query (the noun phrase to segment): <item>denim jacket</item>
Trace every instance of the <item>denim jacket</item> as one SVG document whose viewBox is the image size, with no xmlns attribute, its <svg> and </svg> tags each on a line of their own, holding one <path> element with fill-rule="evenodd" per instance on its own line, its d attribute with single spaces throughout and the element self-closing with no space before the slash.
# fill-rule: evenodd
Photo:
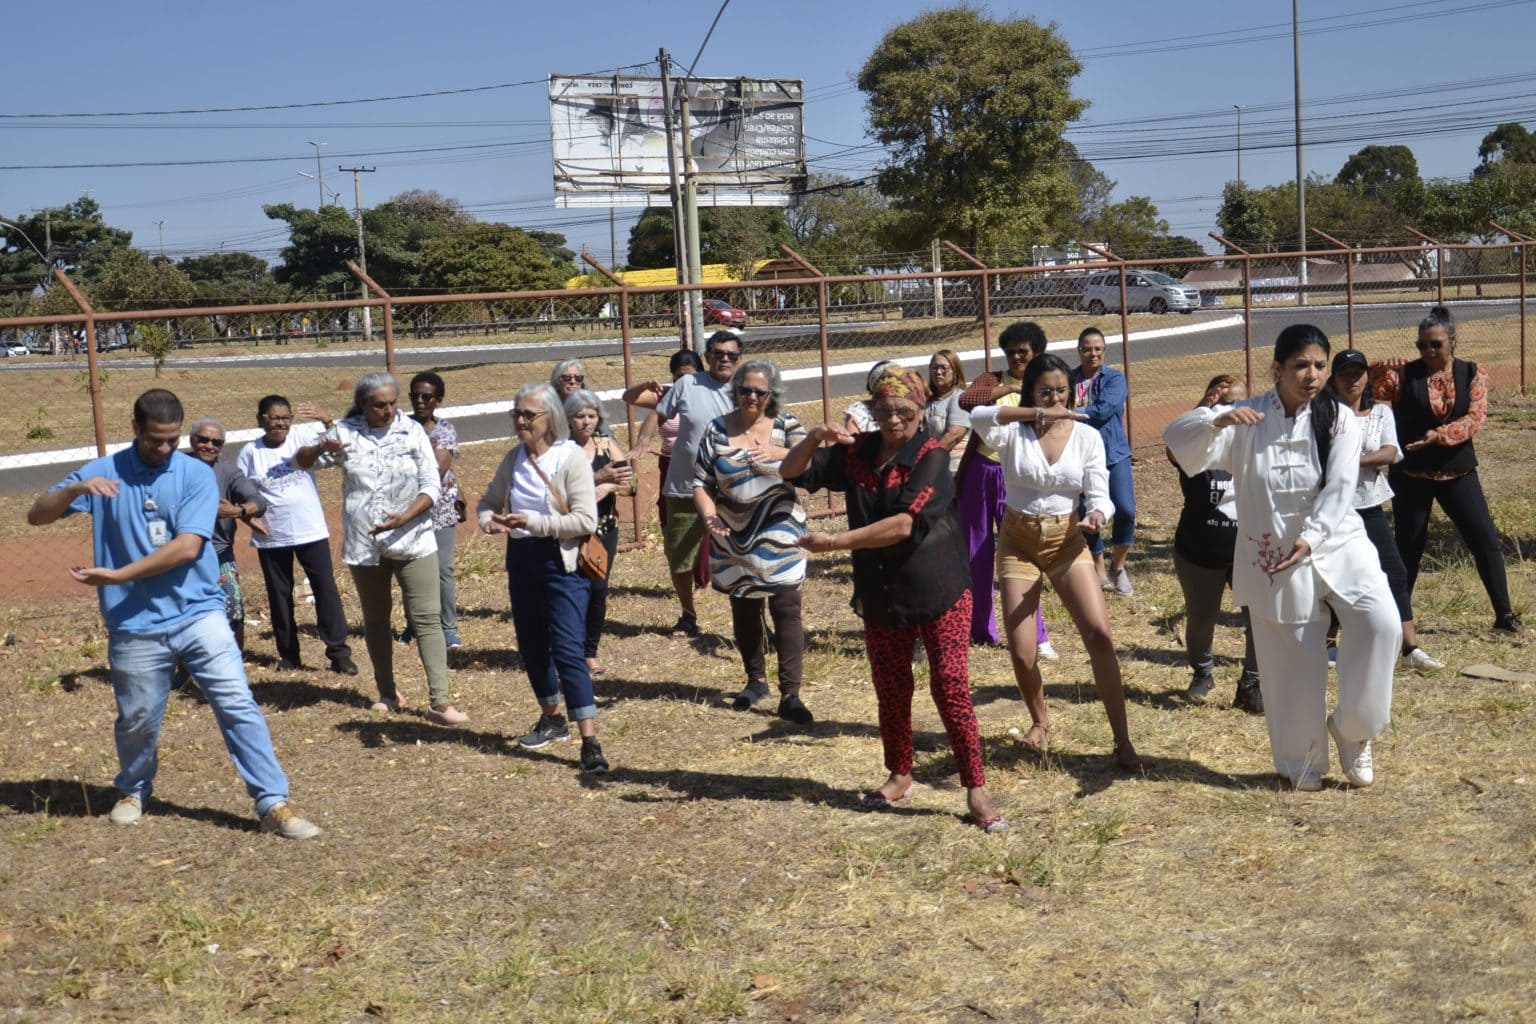
<svg viewBox="0 0 1536 1024">
<path fill-rule="evenodd" d="M 1077 410 L 1087 415 L 1089 424 L 1098 430 L 1104 443 L 1107 465 L 1113 465 L 1131 457 L 1131 450 L 1123 424 L 1124 410 L 1129 395 L 1127 379 L 1123 373 L 1103 364 L 1090 386 L 1088 404 L 1077 406 Z M 1075 389 L 1083 379 L 1080 367 L 1071 372 L 1071 386 Z"/>
</svg>

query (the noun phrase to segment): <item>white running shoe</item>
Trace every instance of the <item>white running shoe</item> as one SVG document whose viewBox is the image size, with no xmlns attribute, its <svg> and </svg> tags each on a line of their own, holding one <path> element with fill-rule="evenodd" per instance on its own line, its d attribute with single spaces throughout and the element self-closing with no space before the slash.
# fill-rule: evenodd
<svg viewBox="0 0 1536 1024">
<path fill-rule="evenodd" d="M 1445 663 L 1431 656 L 1421 648 L 1416 646 L 1402 656 L 1402 660 L 1408 664 L 1412 669 L 1423 672 L 1433 671 L 1445 668 Z"/>
<path fill-rule="evenodd" d="M 1370 787 L 1374 781 L 1373 762 L 1370 741 L 1350 741 L 1341 736 L 1330 714 L 1327 721 L 1328 729 L 1337 746 L 1340 766 L 1351 785 L 1360 788 Z"/>
<path fill-rule="evenodd" d="M 1060 655 L 1050 640 L 1048 640 L 1037 645 L 1037 655 L 1040 660 L 1051 662 L 1056 662 L 1060 660 Z"/>
</svg>

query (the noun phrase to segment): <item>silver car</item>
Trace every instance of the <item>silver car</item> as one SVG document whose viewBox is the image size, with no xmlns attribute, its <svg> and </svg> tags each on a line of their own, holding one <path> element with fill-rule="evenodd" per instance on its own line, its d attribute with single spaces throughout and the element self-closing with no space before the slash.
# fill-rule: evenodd
<svg viewBox="0 0 1536 1024">
<path fill-rule="evenodd" d="M 1177 280 L 1165 274 L 1143 270 L 1127 270 L 1126 275 L 1126 303 L 1129 311 L 1147 311 L 1158 314 L 1176 311 L 1188 314 L 1200 308 L 1202 299 L 1198 289 L 1185 286 Z M 1082 308 L 1095 315 L 1101 315 L 1109 311 L 1118 311 L 1120 307 L 1120 271 L 1094 273 L 1089 277 L 1081 299 Z"/>
</svg>

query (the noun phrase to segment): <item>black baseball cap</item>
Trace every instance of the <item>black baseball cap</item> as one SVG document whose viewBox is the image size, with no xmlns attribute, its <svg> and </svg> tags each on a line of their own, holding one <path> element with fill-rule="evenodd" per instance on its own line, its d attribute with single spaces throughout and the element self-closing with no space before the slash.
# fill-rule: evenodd
<svg viewBox="0 0 1536 1024">
<path fill-rule="evenodd" d="M 1346 367 L 1354 366 L 1369 369 L 1369 361 L 1363 352 L 1355 349 L 1347 349 L 1339 352 L 1334 356 L 1332 363 L 1332 374 L 1337 374 Z"/>
</svg>

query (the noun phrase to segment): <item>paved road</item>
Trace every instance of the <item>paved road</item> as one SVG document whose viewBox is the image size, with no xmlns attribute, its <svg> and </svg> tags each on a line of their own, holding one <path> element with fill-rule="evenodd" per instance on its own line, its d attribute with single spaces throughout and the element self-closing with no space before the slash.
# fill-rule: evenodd
<svg viewBox="0 0 1536 1024">
<path fill-rule="evenodd" d="M 400 366 L 445 366 L 448 356 L 473 353 L 475 362 L 549 362 L 553 350 L 591 357 L 609 356 L 622 351 L 618 341 L 483 347 L 471 350 L 435 348 L 397 354 Z M 1310 307 L 1303 313 L 1292 307 L 1254 310 L 1253 331 L 1257 365 L 1262 365 L 1275 335 L 1284 326 L 1304 317 L 1340 343 L 1347 335 L 1347 313 L 1343 306 Z M 1145 359 L 1150 347 L 1158 357 L 1194 356 L 1242 349 L 1245 334 L 1239 323 L 1204 332 L 1141 342 L 1137 352 Z M 1401 354 L 1409 354 L 1409 329 L 1421 319 L 1430 303 L 1370 304 L 1355 307 L 1356 332 L 1399 328 L 1405 333 Z M 58 481 L 79 463 L 55 463 L 50 465 L 0 470 L 0 494 L 36 493 Z M 461 441 L 469 442 L 508 437 L 509 429 L 504 412 L 453 416 Z M 1512 300 L 1461 304 L 1455 312 L 1461 321 L 1510 315 L 1515 305 Z M 835 399 L 860 393 L 866 366 L 853 366 L 834 373 L 832 392 Z M 787 382 L 789 404 L 819 400 L 821 391 L 819 378 Z M 377 353 L 337 353 L 318 353 L 339 360 L 335 365 L 378 365 Z M 806 328 L 752 328 L 747 342 L 804 334 Z M 1235 311 L 1217 309 L 1198 312 L 1188 318 L 1190 324 L 1233 317 Z M 253 357 L 250 365 L 291 365 L 291 355 Z M 636 346 L 671 348 L 675 338 L 642 339 Z M 966 360 L 966 372 L 971 378 L 981 371 L 981 358 Z M 1118 365 L 1120 344 L 1109 345 L 1108 359 Z M 1117 315 L 1105 318 L 1105 330 L 1118 331 Z M 851 330 L 866 325 L 840 324 L 829 327 L 832 332 Z M 231 442 L 225 457 L 233 457 L 240 444 Z M 210 364 L 228 365 L 227 359 L 206 361 Z M 0 370 L 11 368 L 0 361 Z"/>
</svg>

